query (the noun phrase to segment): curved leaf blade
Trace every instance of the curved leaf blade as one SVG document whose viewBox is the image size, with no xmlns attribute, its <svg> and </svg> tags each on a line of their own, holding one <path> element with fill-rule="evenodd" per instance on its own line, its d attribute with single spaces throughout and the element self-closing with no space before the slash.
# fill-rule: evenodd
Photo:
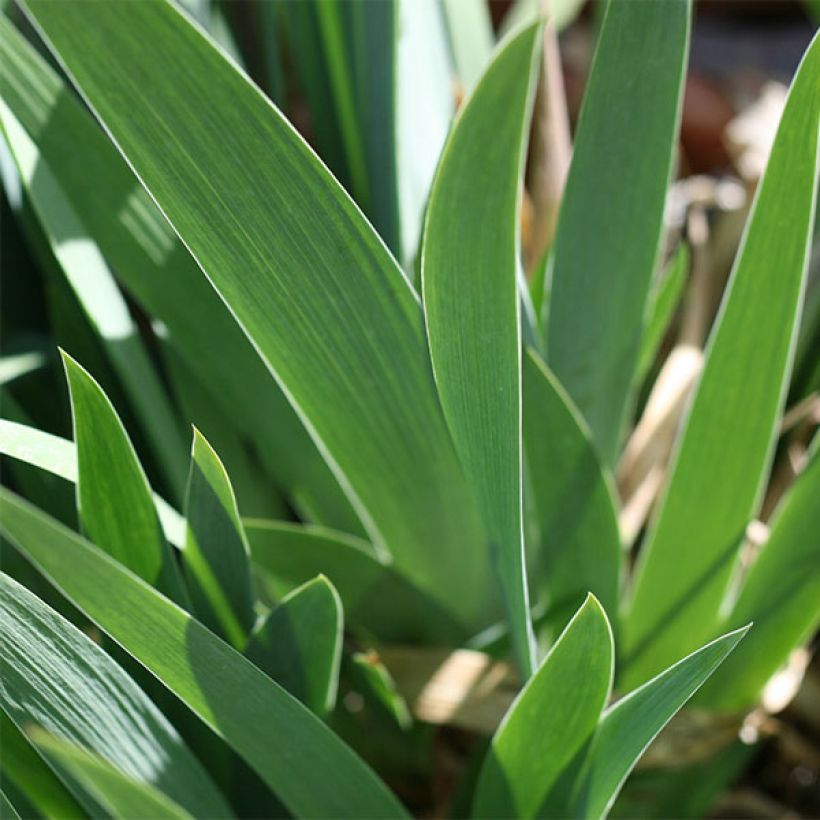
<svg viewBox="0 0 820 820">
<path fill-rule="evenodd" d="M 187 490 L 185 513 L 187 525 L 185 546 L 182 557 L 195 614 L 199 620 L 241 650 L 256 620 L 250 570 L 250 554 L 229 478 L 219 457 L 199 431 L 194 428 L 190 471 Z"/>
<path fill-rule="evenodd" d="M 595 730 L 611 689 L 613 672 L 613 637 L 605 612 L 591 594 L 572 619 L 535 674 L 528 682 L 506 714 L 494 737 L 479 776 L 473 810 L 476 817 L 533 817 L 553 784 Z"/>
<path fill-rule="evenodd" d="M 746 527 L 755 514 L 768 471 L 791 368 L 811 240 L 818 184 L 818 142 L 820 138 L 820 37 L 816 36 L 795 76 L 763 179 L 760 183 L 719 314 L 707 346 L 703 372 L 680 436 L 667 485 L 638 564 L 633 597 L 623 622 L 625 685 L 640 683 L 718 631 L 720 609 Z"/>
<path fill-rule="evenodd" d="M 479 519 L 438 406 L 425 347 L 420 308 L 408 281 L 354 205 L 284 118 L 210 42 L 169 4 L 99 3 L 92 7 L 30 2 L 26 9 L 115 141 L 267 363 L 340 480 L 379 548 L 391 551 L 399 565 L 420 585 L 473 620 L 486 611 L 489 571 L 484 562 L 462 560 L 482 540 Z M 453 601 L 451 583 L 459 577 L 466 593 Z"/>
<path fill-rule="evenodd" d="M 50 473 L 72 483 L 77 483 L 77 452 L 75 443 L 54 435 L 47 433 L 27 425 L 5 419 L 0 419 L 0 454 L 7 456 Z M 185 521 L 168 503 L 155 494 L 153 499 L 165 536 L 170 544 L 180 548 L 184 547 L 185 529 Z"/>
<path fill-rule="evenodd" d="M 627 776 L 651 742 L 666 724 L 722 662 L 748 631 L 745 627 L 722 637 L 691 654 L 623 698 L 606 710 L 585 754 L 580 769 L 574 775 L 572 796 L 562 795 L 556 805 L 557 795 L 552 795 L 546 816 L 587 818 L 606 816 Z"/>
<path fill-rule="evenodd" d="M 755 624 L 749 635 L 698 695 L 698 704 L 712 709 L 739 710 L 754 704 L 767 681 L 787 659 L 790 651 L 812 636 L 820 620 L 820 475 L 820 450 L 816 450 L 810 462 L 778 507 L 771 525 L 770 535 L 744 581 L 736 602 L 724 623 L 724 628 L 751 622 Z"/>
<path fill-rule="evenodd" d="M 294 814 L 307 817 L 363 817 L 406 816 L 400 804 L 364 763 L 317 718 L 256 667 L 186 613 L 97 548 L 4 489 L 0 488 L 0 531 L 80 609 L 185 703 L 196 715 L 243 757 Z M 272 742 L 272 738 L 287 738 L 287 743 Z"/>
<path fill-rule="evenodd" d="M 149 817 L 161 820 L 188 820 L 193 816 L 148 783 L 138 781 L 124 774 L 104 759 L 73 743 L 60 739 L 42 731 L 31 731 L 31 738 L 40 751 L 70 773 L 73 778 L 102 806 L 109 811 L 112 817 L 134 820 Z"/>
<path fill-rule="evenodd" d="M 342 605 L 337 592 L 326 578 L 319 576 L 290 593 L 273 609 L 254 631 L 243 654 L 316 714 L 324 716 L 334 708 L 337 694 L 342 645 L 343 621 Z"/>
<path fill-rule="evenodd" d="M 588 591 L 594 594 L 611 617 L 616 615 L 620 577 L 621 549 L 612 476 L 601 463 L 587 426 L 559 383 L 534 351 L 526 350 L 523 364 L 524 405 L 523 424 L 527 468 L 541 539 L 532 559 L 537 588 L 545 591 L 551 606 L 576 608 Z"/>
<path fill-rule="evenodd" d="M 533 669 L 533 642 L 523 559 L 521 451 L 520 313 L 517 271 L 519 263 L 518 208 L 526 131 L 534 90 L 534 70 L 542 27 L 538 25 L 527 28 L 501 49 L 459 115 L 443 152 L 430 196 L 422 253 L 422 289 L 431 359 L 442 408 L 460 458 L 479 502 L 508 613 L 513 644 L 525 679 Z"/>
<path fill-rule="evenodd" d="M 252 438 L 268 470 L 301 513 L 313 520 L 358 534 L 362 527 L 338 484 L 281 390 L 269 377 L 263 361 L 150 198 L 113 145 L 59 75 L 4 16 L 0 18 L 0 76 L 5 101 L 36 144 L 55 179 L 122 282 L 148 312 L 166 327 L 174 344 L 190 366 L 212 390 L 211 400 L 237 422 L 237 430 Z"/>
<path fill-rule="evenodd" d="M 93 750 L 128 776 L 155 787 L 196 815 L 223 817 L 231 814 L 223 799 L 170 723 L 124 671 L 96 644 L 7 575 L 0 575 L 0 640 L 3 674 L 0 683 L 0 705 L 21 730 L 32 725 Z M 9 517 L 4 508 L 3 525 L 5 529 Z"/>
<path fill-rule="evenodd" d="M 174 599 L 181 601 L 184 591 L 174 557 L 164 537 L 154 505 L 147 479 L 133 447 L 121 422 L 109 400 L 95 380 L 71 357 L 63 353 L 63 362 L 70 391 L 75 442 L 77 449 L 77 507 L 82 528 L 91 540 L 146 581 L 168 593 Z"/>
<path fill-rule="evenodd" d="M 675 152 L 689 39 L 691 2 L 684 0 L 662 3 L 609 0 L 599 37 L 578 127 L 555 239 L 547 337 L 547 362 L 589 424 L 601 455 L 609 465 L 614 462 L 636 364 L 646 302 L 660 244 L 665 197 Z"/>
</svg>

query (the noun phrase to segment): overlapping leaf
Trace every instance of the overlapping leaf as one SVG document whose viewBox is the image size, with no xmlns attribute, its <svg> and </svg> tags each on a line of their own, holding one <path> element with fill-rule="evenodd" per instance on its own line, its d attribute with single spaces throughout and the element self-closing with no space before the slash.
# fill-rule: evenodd
<svg viewBox="0 0 820 820">
<path fill-rule="evenodd" d="M 561 386 L 535 353 L 527 351 L 523 361 L 524 407 L 523 430 L 528 473 L 538 534 L 531 561 L 536 589 L 546 591 L 550 605 L 575 611 L 587 592 L 592 592 L 612 618 L 617 611 L 621 558 L 621 548 L 612 478 L 599 459 L 587 427 Z"/>
<path fill-rule="evenodd" d="M 721 309 L 708 344 L 703 373 L 682 431 L 667 486 L 640 558 L 633 598 L 624 623 L 625 663 L 624 681 L 632 685 L 646 680 L 683 652 L 716 634 L 720 609 L 747 524 L 755 514 L 768 471 L 791 366 L 811 238 L 818 181 L 818 143 L 820 128 L 820 38 L 815 37 L 795 76 L 763 179 L 760 183 Z"/>
<path fill-rule="evenodd" d="M 547 336 L 547 362 L 588 423 L 603 459 L 611 465 L 615 459 L 638 354 L 646 300 L 658 254 L 665 197 L 675 152 L 690 25 L 690 0 L 674 0 L 664 3 L 609 0 L 600 34 L 579 123 L 555 240 Z"/>
<path fill-rule="evenodd" d="M 470 620 L 486 609 L 489 581 L 487 564 L 474 558 L 483 539 L 478 516 L 438 406 L 425 347 L 420 308 L 406 279 L 355 207 L 285 120 L 209 42 L 168 4 L 102 4 L 72 7 L 34 2 L 25 7 L 142 180 L 276 376 L 362 514 L 375 543 L 393 552 L 397 564 L 418 583 Z M 449 590 L 457 577 L 465 593 L 454 599 Z"/>
<path fill-rule="evenodd" d="M 0 574 L 0 656 L 3 672 L 0 682 L 0 706 L 21 729 L 36 725 L 55 735 L 87 747 L 136 781 L 152 785 L 195 815 L 221 817 L 231 815 L 223 799 L 171 724 L 120 667 L 96 644 L 8 576 Z M 14 526 L 11 512 L 3 506 L 3 532 L 8 535 L 7 525 Z"/>
<path fill-rule="evenodd" d="M 185 600 L 185 592 L 172 552 L 165 539 L 154 505 L 147 479 L 128 436 L 113 407 L 98 384 L 82 367 L 67 355 L 62 354 L 70 389 L 77 456 L 77 502 L 81 526 L 91 540 L 146 581 L 160 589 L 177 601 Z"/>
<path fill-rule="evenodd" d="M 430 196 L 422 253 L 422 289 L 432 363 L 441 404 L 458 453 L 478 498 L 506 605 L 514 647 L 525 677 L 532 671 L 531 626 L 523 560 L 521 456 L 521 330 L 517 272 L 519 267 L 518 206 L 524 147 L 534 87 L 534 65 L 541 28 L 533 25 L 510 41 L 497 56 L 460 113 L 443 153 Z"/>
<path fill-rule="evenodd" d="M 400 804 L 362 761 L 320 721 L 256 667 L 202 625 L 91 544 L 0 487 L 0 531 L 50 579 L 52 583 L 102 629 L 151 672 L 250 765 L 295 815 L 310 817 L 367 817 L 404 816 Z M 287 742 L 271 742 L 272 738 L 287 738 Z"/>
<path fill-rule="evenodd" d="M 244 655 L 317 714 L 325 715 L 332 709 L 336 701 L 342 646 L 343 614 L 338 594 L 328 580 L 320 576 L 296 589 L 283 599 L 255 629 L 244 651 Z"/>
<path fill-rule="evenodd" d="M 239 431 L 252 437 L 265 465 L 299 510 L 311 519 L 352 532 L 362 531 L 356 516 L 284 395 L 268 376 L 263 362 L 145 191 L 139 185 L 124 160 L 52 68 L 4 17 L 0 17 L 0 74 L 4 101 L 34 142 L 44 160 L 37 170 L 41 178 L 51 174 L 121 281 L 154 318 L 161 321 L 181 354 L 211 392 L 211 400 L 236 421 Z"/>
<path fill-rule="evenodd" d="M 218 456 L 196 428 L 194 433 L 185 512 L 187 526 L 185 547 L 182 556 L 195 613 L 200 621 L 211 628 L 239 649 L 243 648 L 256 619 L 251 581 L 249 551 L 229 478 Z"/>
</svg>

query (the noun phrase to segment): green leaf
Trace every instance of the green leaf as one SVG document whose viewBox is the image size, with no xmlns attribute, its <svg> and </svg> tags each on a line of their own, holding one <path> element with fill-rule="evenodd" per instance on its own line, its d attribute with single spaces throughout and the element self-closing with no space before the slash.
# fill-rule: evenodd
<svg viewBox="0 0 820 820">
<path fill-rule="evenodd" d="M 617 505 L 611 473 L 601 464 L 587 427 L 564 390 L 537 355 L 528 349 L 523 361 L 523 429 L 528 473 L 540 538 L 530 559 L 535 588 L 545 590 L 551 608 L 570 607 L 573 612 L 590 590 L 613 618 L 616 613 L 620 578 L 621 548 L 616 509 Z"/>
<path fill-rule="evenodd" d="M 251 437 L 267 468 L 301 513 L 314 520 L 355 533 L 362 532 L 355 513 L 283 393 L 269 376 L 265 364 L 148 195 L 134 177 L 126 162 L 59 76 L 5 18 L 0 15 L 0 78 L 5 102 L 34 141 L 44 159 L 43 172 L 51 172 L 118 277 L 143 307 L 166 327 L 172 342 L 213 393 L 213 400 L 229 418 L 236 419 L 237 429 Z"/>
<path fill-rule="evenodd" d="M 759 186 L 724 299 L 706 350 L 703 372 L 682 430 L 664 494 L 639 560 L 633 598 L 623 623 L 625 686 L 646 680 L 678 656 L 717 634 L 720 608 L 730 582 L 737 553 L 747 525 L 756 512 L 768 472 L 790 372 L 813 225 L 818 178 L 818 142 L 820 127 L 820 38 L 815 38 L 795 76 L 763 179 Z"/>
<path fill-rule="evenodd" d="M 590 743 L 570 772 L 568 791 L 551 794 L 542 808 L 543 816 L 588 818 L 606 816 L 627 776 L 656 735 L 721 663 L 746 633 L 747 627 L 725 635 L 686 657 L 607 709 Z"/>
<path fill-rule="evenodd" d="M 820 451 L 816 450 L 809 464 L 779 505 L 772 521 L 770 535 L 744 581 L 737 600 L 720 628 L 734 628 L 741 624 L 753 622 L 754 626 L 749 635 L 698 695 L 698 704 L 712 709 L 739 710 L 753 705 L 767 681 L 787 659 L 790 650 L 811 638 L 820 622 L 820 537 Z"/>
<path fill-rule="evenodd" d="M 60 437 L 36 429 L 27 425 L 0 418 L 0 454 L 4 455 L 41 469 L 72 483 L 77 483 L 77 451 L 74 443 Z M 165 536 L 172 545 L 182 548 L 185 538 L 185 521 L 176 511 L 161 498 L 154 493 L 153 499 Z M 4 397 L 4 405 L 9 404 Z"/>
<path fill-rule="evenodd" d="M 191 462 L 185 509 L 187 525 L 185 548 L 181 553 L 194 611 L 199 620 L 240 650 L 244 646 L 255 621 L 254 599 L 251 583 L 249 550 L 228 475 L 218 456 L 198 430 L 194 429 Z"/>
<path fill-rule="evenodd" d="M 25 6 L 117 144 L 268 364 L 346 489 L 378 548 L 391 551 L 398 565 L 420 585 L 467 618 L 486 617 L 490 578 L 485 561 L 465 560 L 483 540 L 476 506 L 465 482 L 436 397 L 424 340 L 421 310 L 410 285 L 364 218 L 289 124 L 215 48 L 170 5 L 102 3 L 68 9 L 59 4 L 33 2 Z M 454 598 L 450 590 L 458 578 L 465 593 Z"/>
<path fill-rule="evenodd" d="M 175 559 L 164 537 L 147 479 L 125 430 L 112 405 L 94 379 L 67 354 L 63 353 L 63 361 L 70 390 L 77 456 L 77 505 L 82 528 L 91 540 L 146 581 L 168 593 L 176 600 L 181 601 L 184 591 Z"/>
<path fill-rule="evenodd" d="M 690 267 L 691 255 L 688 244 L 682 242 L 672 258 L 660 282 L 650 293 L 647 313 L 648 319 L 641 340 L 635 379 L 637 386 L 642 383 L 656 358 L 659 349 L 680 300 Z"/>
<path fill-rule="evenodd" d="M 254 631 L 244 651 L 245 656 L 318 715 L 325 715 L 334 708 L 337 693 L 342 644 L 343 624 L 342 604 L 337 592 L 324 577 L 319 576 L 290 593 L 269 614 Z"/>
<path fill-rule="evenodd" d="M 609 0 L 586 90 L 556 234 L 547 333 L 547 362 L 588 422 L 603 459 L 611 465 L 615 460 L 638 354 L 646 300 L 658 254 L 665 198 L 677 144 L 683 82 L 688 52 L 691 2 L 684 0 L 662 3 Z"/>
<path fill-rule="evenodd" d="M 282 597 L 319 574 L 326 575 L 339 593 L 348 625 L 394 642 L 457 642 L 464 639 L 467 633 L 464 627 L 453 621 L 449 614 L 399 573 L 395 567 L 375 554 L 370 544 L 362 540 L 323 528 L 282 522 L 245 519 L 244 524 L 255 565 L 262 570 L 276 597 Z"/>
<path fill-rule="evenodd" d="M 490 542 L 492 558 L 501 583 L 515 649 L 525 680 L 532 671 L 532 634 L 523 561 L 521 459 L 520 311 L 517 274 L 519 248 L 518 223 L 522 162 L 534 86 L 534 67 L 542 28 L 533 25 L 508 43 L 499 53 L 459 115 L 444 150 L 431 192 L 422 251 L 422 289 L 433 369 L 442 407 L 459 455 L 479 501 Z"/>
<path fill-rule="evenodd" d="M 86 817 L 77 801 L 51 768 L 34 749 L 28 740 L 0 707 L 0 733 L 3 754 L 0 760 L 0 782 L 4 789 L 21 794 L 30 805 L 28 811 L 44 817 L 58 817 L 73 820 Z"/>
<path fill-rule="evenodd" d="M 4 791 L 0 790 L 0 817 L 4 820 L 20 820 L 20 816 L 15 808 L 6 795 Z"/>
<path fill-rule="evenodd" d="M 166 820 L 183 820 L 192 816 L 178 804 L 153 787 L 149 782 L 143 782 L 124 774 L 101 757 L 90 752 L 78 745 L 58 738 L 40 730 L 31 730 L 30 736 L 40 751 L 63 768 L 102 806 L 114 817 L 137 820 L 148 817 Z"/>
<path fill-rule="evenodd" d="M 0 531 L 103 630 L 153 674 L 246 761 L 294 814 L 307 817 L 394 817 L 406 815 L 399 803 L 363 762 L 319 720 L 256 667 L 186 613 L 97 548 L 0 487 Z"/>
<path fill-rule="evenodd" d="M 473 811 L 477 817 L 513 817 L 526 818 L 535 816 L 543 799 L 563 770 L 593 733 L 611 690 L 613 671 L 613 639 L 606 613 L 591 594 L 572 619 L 535 674 L 528 682 L 506 714 L 493 739 L 478 780 Z"/>
<path fill-rule="evenodd" d="M 200 765 L 168 721 L 126 673 L 95 643 L 8 576 L 0 574 L 0 628 L 3 675 L 0 685 L 0 706 L 22 731 L 32 724 L 92 750 L 128 776 L 153 786 L 197 816 L 222 817 L 231 813 Z M 3 505 L 3 528 L 6 535 L 14 525 L 14 513 Z M 14 497 L 4 489 L 2 499 Z M 83 572 L 77 564 L 75 572 Z"/>
<path fill-rule="evenodd" d="M 185 477 L 184 444 L 178 430 L 176 417 L 111 272 L 97 246 L 88 236 L 85 228 L 30 137 L 4 103 L 0 102 L 0 124 L 20 173 L 20 177 L 61 272 L 98 337 L 131 402 L 156 458 L 177 495 L 181 496 Z"/>
</svg>

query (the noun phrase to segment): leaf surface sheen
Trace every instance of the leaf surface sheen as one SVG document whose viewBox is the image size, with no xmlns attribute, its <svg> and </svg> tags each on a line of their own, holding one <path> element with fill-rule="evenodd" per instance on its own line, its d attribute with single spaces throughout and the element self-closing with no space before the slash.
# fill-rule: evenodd
<svg viewBox="0 0 820 820">
<path fill-rule="evenodd" d="M 526 29 L 503 46 L 459 114 L 442 155 L 430 197 L 422 251 L 422 289 L 431 357 L 441 405 L 457 450 L 479 502 L 506 605 L 516 655 L 525 679 L 532 671 L 532 633 L 523 559 L 521 429 L 521 338 L 518 284 L 519 247 L 518 218 L 523 155 L 534 87 L 534 67 L 542 28 L 537 24 Z"/>
<path fill-rule="evenodd" d="M 815 36 L 793 81 L 764 176 L 759 185 L 718 316 L 706 348 L 704 368 L 679 438 L 666 486 L 639 560 L 632 599 L 624 615 L 624 685 L 634 685 L 649 678 L 685 651 L 689 651 L 718 632 L 721 607 L 747 525 L 755 515 L 767 477 L 791 369 L 815 214 L 818 179 L 818 142 L 820 138 L 820 38 Z"/>
</svg>

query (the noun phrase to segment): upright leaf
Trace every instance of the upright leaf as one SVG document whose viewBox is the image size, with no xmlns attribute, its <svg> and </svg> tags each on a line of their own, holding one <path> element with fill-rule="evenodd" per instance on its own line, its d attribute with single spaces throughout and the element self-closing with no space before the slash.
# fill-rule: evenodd
<svg viewBox="0 0 820 820">
<path fill-rule="evenodd" d="M 255 629 L 244 651 L 246 657 L 317 714 L 324 715 L 334 708 L 337 693 L 342 644 L 343 617 L 341 602 L 337 593 L 328 580 L 320 576 L 293 591 L 281 601 Z"/>
<path fill-rule="evenodd" d="M 523 155 L 534 85 L 534 68 L 541 28 L 533 25 L 513 39 L 499 53 L 460 114 L 444 150 L 431 193 L 422 252 L 422 288 L 433 369 L 442 407 L 459 455 L 479 501 L 490 543 L 493 562 L 499 575 L 517 656 L 525 679 L 532 671 L 532 634 L 523 562 L 521 453 L 520 314 L 517 272 L 519 261 L 518 213 Z"/>
<path fill-rule="evenodd" d="M 53 175 L 85 226 L 127 289 L 154 318 L 162 322 L 180 353 L 212 392 L 212 399 L 229 418 L 236 419 L 237 429 L 252 438 L 264 464 L 300 512 L 310 519 L 354 533 L 362 531 L 355 513 L 279 387 L 269 378 L 263 361 L 159 211 L 110 141 L 59 76 L 4 16 L 0 16 L 0 74 L 5 102 L 34 141 L 44 159 L 39 175 Z"/>
<path fill-rule="evenodd" d="M 747 524 L 755 514 L 766 479 L 791 366 L 813 224 L 818 180 L 818 140 L 820 136 L 820 38 L 815 37 L 794 79 L 763 179 L 760 183 L 722 305 L 707 347 L 704 369 L 680 437 L 669 480 L 639 562 L 633 598 L 624 623 L 624 681 L 628 686 L 644 681 L 677 657 L 717 633 L 720 609 Z"/>
<path fill-rule="evenodd" d="M 737 600 L 720 628 L 735 627 L 752 621 L 754 625 L 749 635 L 698 695 L 698 704 L 714 709 L 737 710 L 753 705 L 767 681 L 787 659 L 789 653 L 794 647 L 811 638 L 820 622 L 820 482 L 820 451 L 815 442 L 815 451 L 810 463 L 780 504 L 771 525 L 770 535 L 744 581 Z"/>
<path fill-rule="evenodd" d="M 725 635 L 686 657 L 607 709 L 589 745 L 568 771 L 568 775 L 548 797 L 541 809 L 542 816 L 585 818 L 606 816 L 629 773 L 651 742 L 666 724 L 721 663 L 746 633 L 747 627 Z"/>
<path fill-rule="evenodd" d="M 611 690 L 613 670 L 613 638 L 606 614 L 593 596 L 589 596 L 506 714 L 492 741 L 479 776 L 473 810 L 477 817 L 512 817 L 527 818 L 536 816 L 542 801 L 563 770 L 593 733 Z"/>
<path fill-rule="evenodd" d="M 122 669 L 95 643 L 8 576 L 0 574 L 0 660 L 3 672 L 0 681 L 0 706 L 21 730 L 35 726 L 94 751 L 126 775 L 155 787 L 195 815 L 218 817 L 230 816 L 230 811 L 200 765 L 170 723 Z M 3 509 L 3 531 L 11 518 Z"/>
<path fill-rule="evenodd" d="M 379 548 L 389 550 L 414 581 L 473 621 L 487 610 L 489 574 L 485 561 L 471 559 L 482 540 L 479 519 L 438 405 L 424 342 L 421 310 L 408 282 L 361 214 L 283 117 L 214 46 L 171 5 L 104 2 L 90 6 L 32 2 L 25 7 L 115 141 L 268 364 L 340 479 Z M 456 578 L 465 592 L 454 600 L 451 591 Z"/>
<path fill-rule="evenodd" d="M 255 621 L 254 600 L 251 584 L 249 550 L 228 475 L 218 456 L 198 430 L 194 429 L 193 442 L 185 512 L 187 526 L 185 547 L 182 556 L 195 613 L 200 621 L 211 628 L 240 650 L 244 646 Z"/>
<path fill-rule="evenodd" d="M 147 782 L 141 782 L 123 773 L 104 759 L 73 743 L 60 739 L 42 731 L 33 731 L 32 737 L 39 750 L 65 770 L 102 806 L 114 817 L 136 820 L 148 817 L 164 820 L 184 820 L 193 816 Z"/>
<path fill-rule="evenodd" d="M 646 300 L 658 254 L 666 192 L 675 152 L 690 28 L 690 0 L 674 0 L 664 3 L 609 0 L 601 29 L 578 127 L 555 240 L 548 324 L 547 362 L 589 424 L 603 459 L 611 465 L 615 460 L 639 348 Z"/>
<path fill-rule="evenodd" d="M 527 350 L 523 365 L 523 426 L 528 475 L 540 537 L 528 561 L 533 573 L 533 589 L 545 591 L 551 607 L 575 610 L 588 591 L 592 592 L 612 618 L 617 610 L 621 557 L 621 547 L 612 477 L 601 463 L 587 427 L 561 386 L 535 353 Z"/>
<path fill-rule="evenodd" d="M 400 817 L 406 815 L 399 803 L 363 762 L 319 720 L 256 667 L 186 613 L 97 548 L 4 489 L 0 488 L 0 531 L 50 579 L 53 584 L 154 675 L 245 760 L 295 815 L 309 817 Z"/>
<path fill-rule="evenodd" d="M 175 559 L 166 541 L 155 509 L 147 479 L 128 436 L 113 407 L 99 386 L 81 366 L 64 353 L 63 360 L 70 389 L 77 456 L 77 505 L 82 528 L 95 543 L 150 584 L 154 585 L 180 601 L 184 593 Z"/>
</svg>

